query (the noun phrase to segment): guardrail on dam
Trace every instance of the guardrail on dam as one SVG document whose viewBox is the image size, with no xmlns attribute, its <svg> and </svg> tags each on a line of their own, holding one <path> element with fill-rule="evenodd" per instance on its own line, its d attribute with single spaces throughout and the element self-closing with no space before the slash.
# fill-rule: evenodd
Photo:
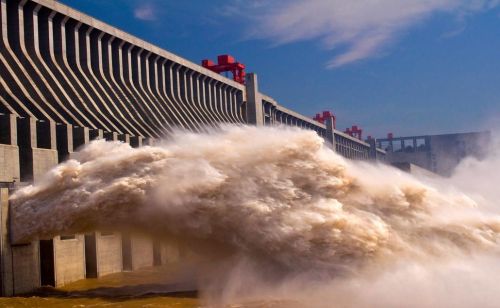
<svg viewBox="0 0 500 308">
<path fill-rule="evenodd" d="M 113 272 L 161 264 L 177 260 L 182 253 L 176 248 L 137 234 L 101 233 L 64 237 L 22 245 L 11 245 L 8 233 L 9 192 L 23 183 L 36 182 L 44 172 L 71 156 L 73 150 L 96 138 L 125 141 L 135 147 L 145 144 L 151 145 L 169 136 L 174 128 L 182 128 L 197 132 L 216 129 L 219 123 L 238 123 L 256 125 L 288 125 L 313 130 L 328 141 L 338 153 L 350 159 L 365 160 L 384 156 L 385 152 L 376 148 L 376 141 L 364 142 L 335 130 L 331 120 L 322 124 L 278 105 L 273 99 L 258 92 L 257 74 L 247 74 L 247 85 L 242 85 L 53 0 L 0 0 L 1 35 L 0 44 L 0 152 L 1 254 L 1 295 L 8 296 L 32 291 L 43 283 L 56 286 L 87 277 L 97 277 Z"/>
</svg>

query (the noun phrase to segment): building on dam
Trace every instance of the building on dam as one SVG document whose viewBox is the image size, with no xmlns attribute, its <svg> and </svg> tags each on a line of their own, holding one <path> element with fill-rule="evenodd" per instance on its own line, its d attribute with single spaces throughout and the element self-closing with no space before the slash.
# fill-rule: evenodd
<svg viewBox="0 0 500 308">
<path fill-rule="evenodd" d="M 396 166 L 404 166 L 411 164 L 445 177 L 451 176 L 456 166 L 466 157 L 474 157 L 478 159 L 483 159 L 488 154 L 491 141 L 491 134 L 488 130 L 487 132 L 478 132 L 419 136 L 393 137 L 393 134 L 388 134 L 388 138 L 380 139 L 376 141 L 378 147 L 384 149 L 387 153 L 386 158 L 387 162 Z"/>
<path fill-rule="evenodd" d="M 19 244 L 9 242 L 9 196 L 14 190 L 31 183 L 36 183 L 47 170 L 70 157 L 75 150 L 96 138 L 126 142 L 132 146 L 153 145 L 169 137 L 175 127 L 200 132 L 216 128 L 221 123 L 235 123 L 262 126 L 287 125 L 315 131 L 340 154 L 347 158 L 357 160 L 384 159 L 385 151 L 376 146 L 377 140 L 362 141 L 335 129 L 333 118 L 327 118 L 321 123 L 290 110 L 277 103 L 272 97 L 260 93 L 256 74 L 246 74 L 246 84 L 241 84 L 53 0 L 0 0 L 1 37 L 0 42 L 0 215 L 1 226 L 0 247 L 0 288 L 2 296 L 10 296 L 32 291 L 42 285 L 60 286 L 86 277 L 99 277 L 110 273 L 173 262 L 183 258 L 183 249 L 139 234 L 97 231 L 88 234 L 60 236 L 51 240 Z"/>
</svg>

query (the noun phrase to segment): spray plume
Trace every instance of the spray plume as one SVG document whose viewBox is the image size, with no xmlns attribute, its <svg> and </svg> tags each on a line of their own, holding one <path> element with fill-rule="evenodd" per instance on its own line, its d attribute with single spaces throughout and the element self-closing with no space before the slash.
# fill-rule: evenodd
<svg viewBox="0 0 500 308">
<path fill-rule="evenodd" d="M 229 247 L 239 258 L 232 268 L 258 268 L 263 261 L 286 272 L 309 276 L 313 273 L 335 277 L 332 284 L 338 284 L 340 277 L 387 277 L 385 269 L 401 265 L 402 260 L 416 266 L 452 259 L 472 258 L 478 254 L 497 255 L 500 249 L 500 217 L 481 212 L 474 200 L 450 186 L 429 184 L 388 166 L 347 161 L 323 145 L 323 140 L 314 132 L 288 128 L 261 128 L 241 126 L 225 126 L 221 132 L 208 134 L 179 133 L 163 147 L 143 147 L 135 149 L 124 143 L 116 142 L 94 141 L 77 153 L 74 158 L 54 168 L 36 185 L 18 191 L 12 198 L 12 235 L 15 242 L 22 242 L 97 229 L 117 229 L 132 228 L 172 237 L 192 238 Z M 356 280 L 345 281 L 342 288 L 334 287 L 338 294 L 350 294 L 344 290 L 350 286 L 367 284 Z M 234 270 L 225 279 L 234 284 Z M 250 275 L 246 275 L 247 285 L 253 281 Z M 255 282 L 263 278 L 256 274 Z M 293 280 L 287 284 L 294 285 L 298 280 Z"/>
</svg>

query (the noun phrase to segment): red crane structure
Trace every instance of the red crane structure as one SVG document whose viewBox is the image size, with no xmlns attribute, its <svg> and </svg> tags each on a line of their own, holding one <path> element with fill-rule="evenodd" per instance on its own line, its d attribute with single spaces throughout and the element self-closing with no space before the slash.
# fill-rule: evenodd
<svg viewBox="0 0 500 308">
<path fill-rule="evenodd" d="M 333 123 L 333 127 L 335 130 L 336 126 L 335 124 L 336 116 L 333 115 L 331 111 L 323 111 L 322 114 L 317 113 L 313 119 L 314 120 L 320 123 L 324 124 L 325 120 L 328 118 L 332 118 Z"/>
<path fill-rule="evenodd" d="M 356 137 L 360 140 L 362 140 L 362 136 L 363 130 L 360 129 L 359 126 L 352 126 L 352 128 L 346 128 L 346 130 L 344 133 L 352 137 Z"/>
<path fill-rule="evenodd" d="M 232 72 L 233 76 L 233 80 L 244 85 L 246 73 L 244 72 L 245 66 L 244 64 L 235 61 L 233 57 L 229 55 L 219 55 L 217 58 L 217 65 L 212 61 L 207 59 L 202 61 L 202 66 L 214 72 L 219 74 L 223 72 Z"/>
</svg>

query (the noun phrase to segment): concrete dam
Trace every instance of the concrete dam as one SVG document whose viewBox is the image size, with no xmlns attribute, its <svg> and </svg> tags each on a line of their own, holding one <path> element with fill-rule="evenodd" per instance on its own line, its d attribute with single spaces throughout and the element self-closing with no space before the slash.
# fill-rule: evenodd
<svg viewBox="0 0 500 308">
<path fill-rule="evenodd" d="M 115 272 L 162 264 L 184 258 L 183 248 L 139 234 L 131 233 L 97 231 L 83 235 L 63 235 L 53 239 L 13 245 L 10 241 L 9 216 L 9 196 L 16 190 L 31 183 L 37 183 L 46 171 L 72 157 L 77 149 L 95 139 L 126 142 L 135 148 L 145 145 L 157 145 L 170 138 L 177 128 L 199 133 L 216 130 L 224 123 L 244 124 L 258 126 L 292 126 L 316 132 L 340 155 L 353 160 L 384 159 L 385 151 L 378 148 L 375 138 L 364 142 L 335 129 L 333 118 L 327 118 L 321 123 L 281 106 L 271 97 L 259 92 L 257 73 L 246 75 L 246 84 L 240 84 L 53 0 L 1 0 L 0 81 L 0 125 L 1 249 L 1 296 L 11 296 L 32 291 L 42 285 L 60 286 L 83 278 L 93 278 Z"/>
</svg>

